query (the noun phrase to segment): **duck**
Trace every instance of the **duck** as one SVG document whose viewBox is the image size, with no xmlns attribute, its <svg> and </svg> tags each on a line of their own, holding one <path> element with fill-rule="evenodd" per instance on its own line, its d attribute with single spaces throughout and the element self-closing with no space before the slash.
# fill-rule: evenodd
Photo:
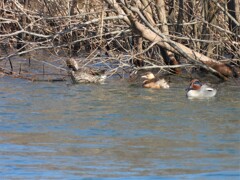
<svg viewBox="0 0 240 180">
<path fill-rule="evenodd" d="M 165 79 L 157 79 L 153 73 L 152 72 L 148 72 L 144 75 L 140 77 L 146 79 L 143 82 L 142 86 L 145 88 L 160 89 L 169 89 L 170 86 L 169 85 Z"/>
<path fill-rule="evenodd" d="M 74 84 L 75 83 L 103 83 L 106 79 L 106 77 L 105 70 L 100 70 L 88 67 L 82 67 L 80 68 L 77 62 L 74 58 L 71 58 L 66 60 L 67 67 L 69 68 L 69 73 L 71 78 Z"/>
<path fill-rule="evenodd" d="M 201 84 L 203 83 L 201 81 L 197 79 L 192 79 L 194 80 L 191 80 L 189 87 L 185 90 L 187 91 L 186 96 L 189 98 L 210 98 L 215 96 L 217 92 L 217 90 L 205 84 Z"/>
</svg>

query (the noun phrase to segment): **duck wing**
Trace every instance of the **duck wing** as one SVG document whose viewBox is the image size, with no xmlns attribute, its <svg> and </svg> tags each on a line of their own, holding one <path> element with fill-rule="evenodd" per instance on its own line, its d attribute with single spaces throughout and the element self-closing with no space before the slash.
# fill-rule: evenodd
<svg viewBox="0 0 240 180">
<path fill-rule="evenodd" d="M 217 91 L 217 90 L 213 88 L 208 86 L 209 85 L 202 85 L 201 90 L 202 96 L 208 97 L 212 97 L 216 95 Z"/>
<path fill-rule="evenodd" d="M 97 69 L 88 67 L 83 67 L 79 69 L 80 71 L 86 73 L 90 74 L 94 76 L 100 76 L 104 74 L 105 74 L 105 72 L 106 70 Z"/>
</svg>

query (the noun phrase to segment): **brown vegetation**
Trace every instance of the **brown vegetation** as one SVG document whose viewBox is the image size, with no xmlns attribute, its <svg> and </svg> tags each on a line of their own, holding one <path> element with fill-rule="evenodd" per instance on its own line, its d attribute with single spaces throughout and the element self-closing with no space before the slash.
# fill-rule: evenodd
<svg viewBox="0 0 240 180">
<path fill-rule="evenodd" d="M 191 68 L 204 69 L 222 79 L 239 76 L 240 52 L 240 24 L 239 19 L 240 15 L 239 8 L 240 4 L 239 0 L 214 0 L 210 1 L 202 0 L 99 0 L 73 0 L 69 2 L 64 0 L 17 0 L 7 1 L 0 1 L 0 43 L 1 47 L 0 56 L 1 71 L 18 77 L 37 79 L 37 74 L 54 75 L 54 78 L 47 76 L 49 80 L 63 79 L 68 75 L 66 69 L 66 59 L 73 57 L 80 61 L 81 66 L 100 66 L 108 70 L 109 76 L 116 73 L 122 76 L 125 72 L 130 73 L 148 69 L 155 69 L 176 74 L 182 74 L 186 72 L 191 77 Z M 38 68 L 32 69 L 34 62 L 38 64 Z"/>
</svg>

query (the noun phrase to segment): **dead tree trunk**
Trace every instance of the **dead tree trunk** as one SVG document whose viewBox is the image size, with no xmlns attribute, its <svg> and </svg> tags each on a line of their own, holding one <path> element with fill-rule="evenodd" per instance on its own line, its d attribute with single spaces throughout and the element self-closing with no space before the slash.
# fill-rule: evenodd
<svg viewBox="0 0 240 180">
<path fill-rule="evenodd" d="M 70 11 L 70 16 L 76 15 L 77 13 L 77 0 L 71 0 Z M 69 54 L 73 53 L 71 54 L 75 56 L 77 55 L 77 52 L 80 48 L 80 43 L 75 43 L 71 45 L 70 46 L 70 52 Z M 74 40 L 78 39 L 78 34 L 75 32 L 70 32 L 72 33 L 71 38 L 70 44 L 71 43 L 72 43 L 73 40 L 76 39 Z M 71 24 L 70 25 L 71 27 Z"/>
<path fill-rule="evenodd" d="M 189 0 L 187 1 L 189 5 L 188 12 L 188 22 L 195 21 L 197 21 L 197 19 L 194 15 L 196 8 L 196 0 Z M 199 28 L 197 24 L 193 23 L 192 25 L 191 32 L 192 36 L 194 39 L 198 39 L 198 28 Z M 200 44 L 201 43 L 197 42 L 193 44 L 193 48 L 195 52 L 197 50 L 195 49 L 200 49 L 199 46 L 200 48 Z"/>
<path fill-rule="evenodd" d="M 25 50 L 24 45 L 26 45 L 22 42 L 25 40 L 26 36 L 26 35 L 25 33 L 21 33 L 18 35 L 17 48 L 18 49 L 21 51 L 24 51 Z M 23 14 L 20 19 L 20 22 L 23 28 L 26 26 L 27 22 L 27 18 L 25 14 Z M 29 4 L 29 0 L 24 0 L 24 9 L 27 9 Z"/>
<path fill-rule="evenodd" d="M 237 22 L 240 23 L 240 0 L 230 0 L 227 5 L 228 7 L 228 11 L 231 16 L 235 19 L 236 19 Z M 229 20 L 229 29 L 235 33 L 238 34 L 240 34 L 240 28 L 230 17 Z"/>
<path fill-rule="evenodd" d="M 218 10 L 218 9 L 214 3 L 210 1 L 204 1 L 203 4 L 203 18 L 204 18 L 206 22 L 213 24 L 216 24 L 216 16 L 215 16 Z M 202 50 L 201 52 L 205 54 L 209 57 L 213 55 L 213 44 L 211 43 L 202 43 L 201 50 Z M 204 24 L 202 30 L 202 35 L 201 39 L 209 40 L 213 40 L 213 38 L 210 32 L 210 30 L 207 23 L 205 23 Z M 205 53 L 203 52 L 206 51 Z"/>
<path fill-rule="evenodd" d="M 178 13 L 177 26 L 177 30 L 176 28 L 177 33 L 178 33 L 182 34 L 183 26 L 183 18 L 184 20 L 183 15 L 184 1 L 185 0 L 179 0 L 179 8 Z"/>
<path fill-rule="evenodd" d="M 167 24 L 167 14 L 165 10 L 165 4 L 164 0 L 158 0 L 154 1 L 156 2 L 158 17 L 160 21 L 161 24 L 160 29 L 163 34 L 169 35 L 169 30 Z M 171 51 L 167 51 L 160 46 L 163 57 L 167 63 L 165 64 L 174 65 L 178 65 L 179 63 L 176 59 L 174 55 Z M 179 68 L 175 68 L 174 71 L 177 74 L 181 73 Z M 167 52 L 164 52 L 165 51 Z"/>
</svg>

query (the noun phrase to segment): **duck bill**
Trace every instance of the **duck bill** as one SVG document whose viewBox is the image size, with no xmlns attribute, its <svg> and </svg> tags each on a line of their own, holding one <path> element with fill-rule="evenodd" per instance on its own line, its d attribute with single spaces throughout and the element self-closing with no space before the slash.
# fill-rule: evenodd
<svg viewBox="0 0 240 180">
<path fill-rule="evenodd" d="M 147 77 L 148 76 L 145 75 L 141 76 L 141 78 L 147 79 Z"/>
</svg>

